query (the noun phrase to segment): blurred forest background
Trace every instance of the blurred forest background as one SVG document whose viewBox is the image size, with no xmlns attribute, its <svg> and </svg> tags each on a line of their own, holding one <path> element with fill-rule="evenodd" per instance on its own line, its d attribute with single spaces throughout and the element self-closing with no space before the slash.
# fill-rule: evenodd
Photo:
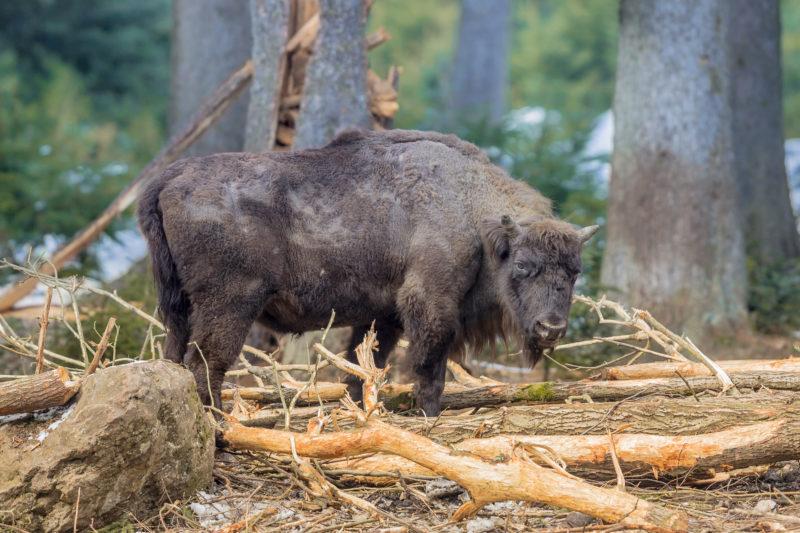
<svg viewBox="0 0 800 533">
<path fill-rule="evenodd" d="M 399 66 L 399 108 L 394 127 L 453 131 L 485 148 L 491 157 L 517 178 L 528 182 L 552 199 L 560 216 L 576 224 L 606 223 L 612 120 L 619 38 L 619 2 L 611 0 L 514 0 L 495 3 L 481 0 L 376 0 L 368 17 L 367 32 L 384 26 L 393 38 L 369 54 L 370 67 L 383 76 L 393 64 Z M 32 243 L 35 253 L 53 249 L 91 221 L 160 149 L 184 112 L 170 97 L 172 61 L 178 61 L 182 50 L 171 45 L 177 23 L 172 16 L 182 8 L 186 17 L 192 16 L 185 2 L 165 0 L 30 0 L 0 3 L 0 153 L 0 256 L 24 261 Z M 766 261 L 763 253 L 749 245 L 747 310 L 757 331 L 788 336 L 800 330 L 800 262 L 790 253 Z M 783 125 L 790 183 L 800 195 L 800 1 L 781 1 Z M 129 237 L 135 226 L 130 212 L 113 224 L 104 237 L 62 273 L 78 272 L 112 282 L 131 264 L 112 260 L 115 254 L 141 257 L 145 251 Z M 479 61 L 469 39 L 459 39 L 459 27 L 469 23 L 460 14 L 469 7 L 479 20 L 501 21 L 490 33 L 492 57 L 482 63 L 492 106 L 483 114 L 464 113 L 471 90 L 468 69 Z M 607 289 L 600 275 L 607 237 L 604 230 L 585 256 L 585 274 L 580 291 L 598 295 Z M 154 295 L 148 278 L 119 285 L 123 296 L 152 305 Z M 234 36 L 205 34 L 201 37 L 235 48 Z M 228 73 L 241 62 L 236 58 L 221 69 Z M 0 271 L 0 283 L 10 282 L 7 271 Z M 235 140 L 225 149 L 240 149 Z"/>
</svg>

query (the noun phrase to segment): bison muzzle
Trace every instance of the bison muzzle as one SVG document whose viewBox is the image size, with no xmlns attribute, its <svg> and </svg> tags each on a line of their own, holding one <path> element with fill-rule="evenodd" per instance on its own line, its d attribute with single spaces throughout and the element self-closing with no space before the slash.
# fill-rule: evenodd
<svg viewBox="0 0 800 533">
<path fill-rule="evenodd" d="M 252 323 L 257 320 L 279 333 L 299 333 L 324 327 L 335 308 L 337 325 L 354 326 L 349 357 L 354 360 L 353 348 L 374 320 L 378 334 L 377 365 L 382 366 L 402 333 L 410 340 L 407 354 L 416 378 L 415 402 L 428 416 L 439 414 L 448 354 L 467 345 L 476 350 L 501 334 L 517 338 L 531 365 L 565 334 L 573 287 L 581 269 L 580 249 L 596 230 L 596 226 L 581 229 L 554 218 L 549 200 L 492 164 L 478 148 L 449 134 L 396 130 L 384 132 L 348 131 L 321 149 L 260 154 L 232 153 L 185 159 L 171 165 L 142 192 L 137 215 L 149 245 L 161 313 L 167 328 L 166 357 L 193 370 L 203 402 L 218 401 L 223 375 L 236 358 Z M 360 399 L 359 383 L 349 381 L 351 396 Z"/>
</svg>

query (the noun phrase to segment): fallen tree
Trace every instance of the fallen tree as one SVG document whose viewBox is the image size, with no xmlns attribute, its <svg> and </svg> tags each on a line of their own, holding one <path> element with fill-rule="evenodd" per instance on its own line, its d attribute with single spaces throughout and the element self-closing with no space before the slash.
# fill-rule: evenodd
<svg viewBox="0 0 800 533">
<path fill-rule="evenodd" d="M 396 455 L 456 482 L 467 490 L 471 498 L 451 517 L 454 521 L 471 516 L 487 503 L 508 500 L 536 501 L 579 511 L 609 522 L 618 522 L 626 526 L 663 531 L 685 531 L 688 527 L 686 515 L 679 511 L 670 510 L 617 490 L 594 487 L 566 473 L 540 466 L 523 450 L 514 450 L 508 456 L 489 460 L 449 449 L 417 434 L 405 431 L 375 419 L 364 419 L 364 426 L 353 430 L 314 435 L 258 428 L 249 428 L 236 423 L 230 424 L 221 432 L 221 440 L 232 449 L 256 450 L 299 455 L 310 458 L 327 459 L 358 454 L 380 452 Z"/>
<path fill-rule="evenodd" d="M 710 433 L 686 436 L 652 435 L 629 433 L 597 435 L 499 435 L 487 438 L 469 438 L 455 444 L 452 448 L 458 452 L 474 454 L 486 459 L 500 459 L 511 456 L 517 447 L 536 447 L 550 450 L 568 466 L 571 472 L 580 476 L 601 479 L 612 479 L 616 473 L 612 458 L 615 453 L 624 476 L 659 478 L 709 479 L 721 472 L 794 459 L 800 455 L 800 419 L 795 411 L 791 417 Z M 379 473 L 410 477 L 436 475 L 431 469 L 422 467 L 416 461 L 381 454 L 332 462 L 326 466 L 335 470 L 347 470 L 349 475 L 365 481 Z"/>
<path fill-rule="evenodd" d="M 684 377 L 711 376 L 712 372 L 703 364 L 689 362 L 657 362 L 649 363 L 611 367 L 604 369 L 598 375 L 598 379 L 609 380 L 649 379 L 656 378 L 682 376 Z M 727 360 L 718 362 L 719 366 L 729 374 L 744 373 L 772 372 L 776 371 L 791 372 L 800 372 L 800 358 L 791 357 L 786 359 L 770 360 Z"/>
<path fill-rule="evenodd" d="M 472 437 L 487 437 L 501 434 L 516 435 L 534 434 L 539 435 L 604 435 L 607 431 L 659 435 L 693 435 L 720 431 L 736 425 L 744 425 L 779 419 L 787 409 L 793 409 L 798 396 L 791 392 L 774 392 L 765 391 L 737 396 L 703 396 L 699 402 L 693 398 L 648 398 L 617 402 L 527 405 L 515 405 L 458 414 L 444 414 L 436 419 L 387 413 L 390 424 L 418 433 L 426 434 L 438 442 L 451 445 Z M 241 423 L 249 426 L 272 427 L 286 418 L 282 407 L 249 411 L 240 418 Z M 303 429 L 308 419 L 317 416 L 319 404 L 315 406 L 295 408 L 292 412 L 292 428 Z M 326 410 L 335 409 L 336 404 L 326 404 Z"/>
<path fill-rule="evenodd" d="M 642 397 L 653 395 L 672 396 L 692 396 L 706 392 L 721 392 L 725 386 L 714 376 L 684 378 L 655 378 L 651 379 L 566 382 L 547 382 L 520 384 L 502 383 L 491 385 L 469 387 L 459 383 L 447 382 L 442 397 L 442 409 L 461 409 L 520 403 L 551 403 L 577 399 L 596 401 L 619 401 L 633 396 Z M 767 389 L 787 391 L 800 391 L 800 373 L 776 371 L 739 373 L 730 376 L 734 385 L 739 391 Z M 387 408 L 397 411 L 407 410 L 413 408 L 413 386 L 409 384 L 385 384 L 380 392 L 380 397 Z M 345 396 L 346 388 L 343 384 L 320 382 L 310 387 L 299 396 L 298 404 L 305 405 L 338 400 Z M 238 388 L 241 398 L 268 404 L 280 402 L 280 392 L 274 387 Z M 296 384 L 283 382 L 283 392 L 288 395 L 298 390 Z M 233 399 L 233 391 L 223 391 L 223 400 Z"/>
</svg>

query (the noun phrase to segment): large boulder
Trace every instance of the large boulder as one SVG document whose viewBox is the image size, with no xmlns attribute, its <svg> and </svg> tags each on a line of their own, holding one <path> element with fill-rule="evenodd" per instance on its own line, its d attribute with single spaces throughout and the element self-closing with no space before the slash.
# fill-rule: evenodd
<svg viewBox="0 0 800 533">
<path fill-rule="evenodd" d="M 0 531 L 3 523 L 34 531 L 72 531 L 76 513 L 78 530 L 104 526 L 130 513 L 138 517 L 151 517 L 164 502 L 185 498 L 211 482 L 214 453 L 214 432 L 197 395 L 193 376 L 180 366 L 164 361 L 150 361 L 100 370 L 86 380 L 75 400 L 69 406 L 34 415 L 0 417 Z"/>
</svg>

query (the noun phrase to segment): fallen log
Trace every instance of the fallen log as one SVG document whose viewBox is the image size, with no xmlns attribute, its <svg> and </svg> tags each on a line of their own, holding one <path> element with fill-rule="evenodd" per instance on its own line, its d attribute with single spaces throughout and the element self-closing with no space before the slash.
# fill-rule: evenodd
<svg viewBox="0 0 800 533">
<path fill-rule="evenodd" d="M 388 420 L 391 424 L 413 432 L 424 434 L 443 444 L 452 445 L 472 437 L 485 437 L 503 434 L 512 435 L 605 435 L 607 431 L 656 435 L 692 435 L 722 431 L 736 425 L 744 425 L 777 420 L 788 410 L 796 409 L 797 395 L 791 392 L 770 392 L 765 391 L 737 396 L 707 396 L 700 398 L 700 404 L 693 398 L 649 398 L 633 401 L 568 404 L 516 405 L 461 414 L 444 414 L 436 419 L 388 413 Z M 281 409 L 264 409 L 250 415 L 243 423 L 248 426 L 273 427 L 276 422 L 285 420 Z M 292 413 L 293 428 L 304 429 L 308 419 L 317 415 L 318 404 L 313 407 L 297 408 Z M 328 411 L 337 404 L 327 404 Z"/>
<path fill-rule="evenodd" d="M 693 396 L 706 391 L 719 392 L 723 389 L 721 382 L 714 376 L 684 378 L 658 378 L 641 380 L 621 380 L 512 384 L 504 383 L 479 387 L 470 387 L 451 382 L 446 383 L 442 399 L 442 409 L 464 409 L 516 403 L 556 403 L 575 398 L 594 401 L 617 401 L 632 397 L 640 398 L 653 395 L 672 396 Z M 734 374 L 732 378 L 735 387 L 741 391 L 766 389 L 800 391 L 800 373 L 772 371 Z M 387 408 L 395 412 L 413 408 L 413 386 L 409 384 L 387 384 L 381 390 L 381 399 Z M 346 389 L 342 383 L 316 383 L 316 388 L 301 397 L 298 403 L 307 405 L 321 401 L 335 401 L 344 397 Z M 280 400 L 278 391 L 273 387 L 239 389 L 242 398 L 263 403 L 276 403 Z M 234 393 L 223 391 L 223 400 L 232 399 Z M 320 391 L 319 396 L 313 391 Z"/>
<path fill-rule="evenodd" d="M 90 224 L 82 230 L 69 242 L 56 251 L 50 259 L 41 265 L 41 272 L 50 275 L 94 241 L 115 218 L 134 202 L 142 188 L 154 177 L 175 160 L 205 132 L 224 112 L 251 80 L 253 69 L 252 61 L 248 60 L 219 86 L 215 92 L 200 108 L 191 122 L 170 140 L 169 144 L 140 172 L 138 176 L 123 189 L 106 209 Z M 0 295 L 0 313 L 8 310 L 18 301 L 33 290 L 38 282 L 36 278 L 28 278 Z"/>
<path fill-rule="evenodd" d="M 712 372 L 703 364 L 688 362 L 656 362 L 623 366 L 610 367 L 602 370 L 597 378 L 605 380 L 619 380 L 646 379 L 681 376 L 686 377 L 711 376 Z M 770 360 L 732 360 L 718 361 L 719 366 L 730 374 L 737 373 L 748 373 L 777 371 L 792 372 L 800 372 L 800 358 L 791 357 L 786 359 Z"/>
<path fill-rule="evenodd" d="M 739 426 L 718 432 L 686 436 L 650 435 L 631 433 L 612 435 L 499 435 L 487 438 L 470 438 L 453 445 L 456 451 L 474 454 L 487 459 L 510 457 L 517 446 L 544 448 L 552 451 L 563 460 L 573 474 L 598 479 L 614 479 L 615 473 L 612 458 L 612 443 L 622 471 L 626 477 L 708 479 L 727 471 L 794 459 L 800 456 L 800 414 L 795 410 L 791 415 L 780 419 L 746 426 Z M 364 481 L 376 472 L 393 473 L 404 476 L 431 476 L 435 473 L 412 461 L 381 454 L 360 458 L 328 463 L 329 468 L 347 470 Z"/>
<path fill-rule="evenodd" d="M 37 410 L 61 406 L 67 403 L 78 391 L 80 387 L 80 383 L 71 379 L 68 371 L 61 366 L 56 369 L 31 376 L 24 377 L 0 384 L 0 415 L 5 415 L 32 412 Z"/>
<path fill-rule="evenodd" d="M 656 531 L 684 531 L 688 529 L 687 517 L 683 512 L 670 510 L 627 493 L 611 489 L 595 487 L 557 470 L 542 467 L 533 461 L 520 449 L 515 449 L 511 455 L 490 461 L 473 455 L 451 450 L 422 436 L 402 430 L 373 418 L 366 421 L 364 427 L 349 431 L 340 431 L 318 435 L 245 427 L 239 424 L 228 424 L 221 433 L 222 443 L 234 449 L 246 449 L 288 454 L 295 452 L 301 456 L 320 459 L 328 459 L 358 454 L 379 452 L 400 456 L 460 484 L 469 493 L 471 500 L 460 507 L 452 517 L 454 521 L 470 516 L 487 503 L 508 500 L 535 501 L 582 512 L 609 522 Z"/>
</svg>

